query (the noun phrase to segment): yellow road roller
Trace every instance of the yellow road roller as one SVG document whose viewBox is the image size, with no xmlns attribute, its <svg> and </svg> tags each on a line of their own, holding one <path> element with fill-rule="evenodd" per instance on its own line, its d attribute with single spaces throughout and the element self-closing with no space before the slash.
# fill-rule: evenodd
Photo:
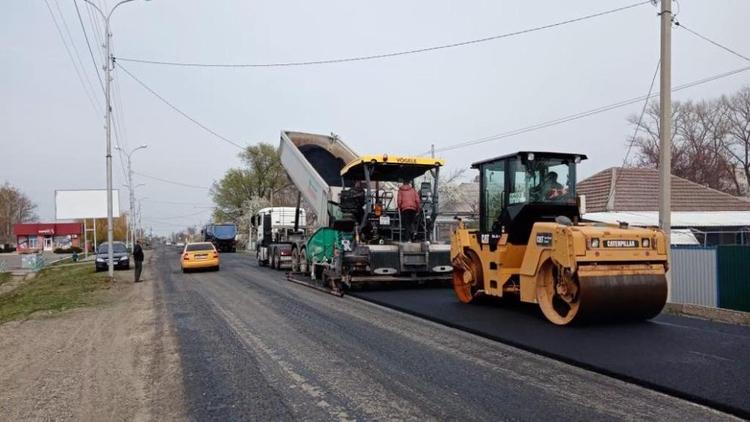
<svg viewBox="0 0 750 422">
<path fill-rule="evenodd" d="M 563 325 L 584 321 L 649 319 L 660 313 L 667 299 L 667 245 L 663 231 L 656 228 L 634 228 L 623 222 L 616 224 L 582 223 L 576 191 L 576 165 L 587 157 L 581 154 L 524 151 L 475 163 L 471 167 L 480 170 L 479 226 L 468 230 L 462 222 L 452 236 L 451 252 L 454 291 L 461 302 L 469 303 L 481 295 L 497 297 L 514 296 L 527 303 L 538 303 L 545 317 L 554 324 Z"/>
</svg>

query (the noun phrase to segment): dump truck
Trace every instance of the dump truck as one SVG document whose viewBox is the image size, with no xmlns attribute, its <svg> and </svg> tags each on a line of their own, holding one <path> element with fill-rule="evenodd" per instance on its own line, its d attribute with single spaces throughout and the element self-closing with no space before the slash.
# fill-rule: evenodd
<svg viewBox="0 0 750 422">
<path fill-rule="evenodd" d="M 303 198 L 315 214 L 317 222 L 310 234 L 292 243 L 290 280 L 325 289 L 343 295 L 343 289 L 383 283 L 423 283 L 429 281 L 450 281 L 452 269 L 450 261 L 450 245 L 434 242 L 433 228 L 438 211 L 438 172 L 445 162 L 435 158 L 380 155 L 358 156 L 335 135 L 330 136 L 284 131 L 281 135 L 280 154 L 282 164 Z M 405 227 L 396 204 L 397 182 L 405 180 L 412 182 L 421 178 L 418 190 L 421 205 L 416 215 L 415 225 L 409 230 Z M 407 231 L 412 233 L 411 238 L 406 238 Z"/>
<path fill-rule="evenodd" d="M 298 207 L 268 207 L 259 210 L 251 219 L 251 223 L 255 230 L 256 259 L 261 266 L 269 265 L 275 269 L 291 267 L 292 252 L 293 246 L 299 242 L 304 241 L 306 233 L 306 217 L 305 210 Z"/>
<path fill-rule="evenodd" d="M 212 224 L 207 224 L 201 231 L 204 242 L 210 242 L 221 252 L 236 252 L 236 246 L 237 226 L 233 223 L 216 223 Z"/>
<path fill-rule="evenodd" d="M 634 228 L 625 223 L 614 224 L 582 223 L 576 193 L 576 165 L 587 157 L 582 154 L 523 151 L 475 163 L 471 167 L 479 171 L 480 195 L 480 220 L 478 229 L 467 229 L 461 225 L 453 234 L 451 244 L 451 259 L 453 267 L 453 288 L 459 301 L 469 303 L 481 296 L 518 298 L 521 302 L 538 304 L 544 316 L 552 323 L 562 325 L 585 321 L 648 319 L 660 313 L 667 300 L 666 272 L 668 267 L 666 238 L 664 232 L 656 228 Z"/>
</svg>

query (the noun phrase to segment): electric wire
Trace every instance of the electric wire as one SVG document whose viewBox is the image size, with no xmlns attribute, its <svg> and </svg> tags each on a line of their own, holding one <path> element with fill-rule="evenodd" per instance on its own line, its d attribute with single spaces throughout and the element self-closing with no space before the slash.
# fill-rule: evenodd
<svg viewBox="0 0 750 422">
<path fill-rule="evenodd" d="M 142 177 L 145 177 L 154 180 L 175 185 L 181 186 L 189 188 L 199 189 L 206 190 L 210 190 L 210 187 L 201 186 L 189 184 L 184 183 L 170 180 L 157 177 L 138 172 L 134 171 L 133 170 L 133 174 L 136 174 Z"/>
<path fill-rule="evenodd" d="M 45 3 L 65 49 L 70 59 L 80 83 L 92 107 L 96 113 L 99 113 L 100 107 L 98 103 L 91 94 L 82 76 L 66 40 L 55 15 L 50 5 L 48 0 L 44 0 Z"/>
<path fill-rule="evenodd" d="M 56 8 L 59 14 L 60 20 L 67 36 L 70 41 L 70 45 L 75 53 L 75 58 L 80 68 L 83 78 L 91 92 L 93 97 L 96 98 L 96 90 L 92 82 L 90 81 L 88 72 L 85 69 L 87 68 L 83 63 L 81 56 L 74 38 L 73 37 L 61 8 L 60 7 L 58 0 L 53 0 Z"/>
<path fill-rule="evenodd" d="M 557 22 L 506 33 L 475 39 L 421 48 L 371 55 L 356 56 L 343 58 L 326 59 L 303 61 L 295 61 L 268 63 L 198 63 L 152 60 L 123 57 L 117 57 L 119 61 L 158 65 L 190 67 L 235 68 L 262 68 L 308 66 L 368 61 L 429 52 L 466 46 L 512 37 L 553 28 L 603 16 L 623 11 L 651 3 L 650 1 L 642 1 L 624 6 Z"/>
<path fill-rule="evenodd" d="M 650 84 L 648 92 L 644 101 L 638 121 L 635 127 L 633 135 L 630 141 L 624 157 L 622 167 L 625 167 L 628 161 L 632 148 L 634 145 L 649 103 L 649 99 L 653 91 L 657 77 L 658 76 L 661 63 L 661 60 L 658 60 Z M 609 192 L 606 203 L 608 204 L 614 193 L 620 178 L 623 172 L 619 171 L 616 175 L 613 187 Z"/>
<path fill-rule="evenodd" d="M 209 128 L 175 106 L 155 91 L 134 75 L 123 66 L 119 62 L 115 61 L 115 65 L 121 69 L 136 82 L 165 104 L 178 113 L 202 129 L 220 140 L 232 145 L 242 150 L 246 149 L 243 146 L 221 135 Z"/>
<path fill-rule="evenodd" d="M 701 39 L 738 57 L 744 59 L 742 60 L 750 61 L 750 58 L 736 51 L 703 35 L 694 30 L 687 27 L 679 21 L 675 21 L 676 26 L 685 30 L 697 37 Z"/>
<path fill-rule="evenodd" d="M 96 61 L 91 46 L 87 32 L 85 28 L 83 20 L 76 0 L 73 0 L 77 16 L 79 21 L 92 62 L 94 67 L 95 73 L 99 81 L 99 83 L 103 93 L 104 93 L 104 86 L 102 78 Z"/>
<path fill-rule="evenodd" d="M 659 95 L 659 91 L 652 94 L 629 99 L 577 113 L 512 130 L 484 137 L 458 143 L 439 148 L 435 148 L 434 152 L 445 152 L 511 137 L 565 123 L 620 108 L 640 102 Z M 750 66 L 740 68 L 686 83 L 672 88 L 672 92 L 677 92 L 689 88 L 700 85 L 731 76 L 750 70 Z M 421 154 L 427 154 L 432 152 L 428 150 Z"/>
</svg>

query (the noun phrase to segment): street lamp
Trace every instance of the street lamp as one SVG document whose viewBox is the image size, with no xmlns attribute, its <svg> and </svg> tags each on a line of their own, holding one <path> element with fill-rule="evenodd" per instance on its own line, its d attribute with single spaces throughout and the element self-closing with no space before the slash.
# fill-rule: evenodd
<svg viewBox="0 0 750 422">
<path fill-rule="evenodd" d="M 108 253 L 108 275 L 112 280 L 114 277 L 114 261 L 112 245 L 113 237 L 113 203 L 112 180 L 111 129 L 111 112 L 112 110 L 110 98 L 111 74 L 113 64 L 110 49 L 110 40 L 111 36 L 110 27 L 110 19 L 114 11 L 121 5 L 135 0 L 122 0 L 113 6 L 107 14 L 106 14 L 95 4 L 90 0 L 83 0 L 97 11 L 103 19 L 105 24 L 105 44 L 106 58 L 104 66 L 105 74 L 105 108 L 106 150 L 107 208 L 107 219 L 108 227 L 107 231 Z"/>
<path fill-rule="evenodd" d="M 129 201 L 129 207 L 130 211 L 129 218 L 129 236 L 127 240 L 131 246 L 134 244 L 135 238 L 133 230 L 133 225 L 135 214 L 135 189 L 139 186 L 145 186 L 145 184 L 133 185 L 132 176 L 133 175 L 131 163 L 132 154 L 139 150 L 149 147 L 145 144 L 144 144 L 133 149 L 129 152 L 126 152 L 127 159 L 128 175 Z M 124 151 L 119 145 L 114 148 L 119 151 Z"/>
</svg>

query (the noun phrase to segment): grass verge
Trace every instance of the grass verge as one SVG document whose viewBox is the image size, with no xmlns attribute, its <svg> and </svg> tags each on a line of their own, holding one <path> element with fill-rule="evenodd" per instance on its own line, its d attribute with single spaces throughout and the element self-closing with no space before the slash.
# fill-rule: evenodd
<svg viewBox="0 0 750 422">
<path fill-rule="evenodd" d="M 11 280 L 11 274 L 8 272 L 0 272 L 0 285 Z"/>
<path fill-rule="evenodd" d="M 96 273 L 91 265 L 74 265 L 76 266 L 54 267 L 43 270 L 32 280 L 7 293 L 0 295 L 0 323 L 12 320 L 25 319 L 36 311 L 57 312 L 73 308 L 94 305 L 102 301 L 98 291 L 110 288 L 111 284 L 105 274 Z"/>
</svg>

